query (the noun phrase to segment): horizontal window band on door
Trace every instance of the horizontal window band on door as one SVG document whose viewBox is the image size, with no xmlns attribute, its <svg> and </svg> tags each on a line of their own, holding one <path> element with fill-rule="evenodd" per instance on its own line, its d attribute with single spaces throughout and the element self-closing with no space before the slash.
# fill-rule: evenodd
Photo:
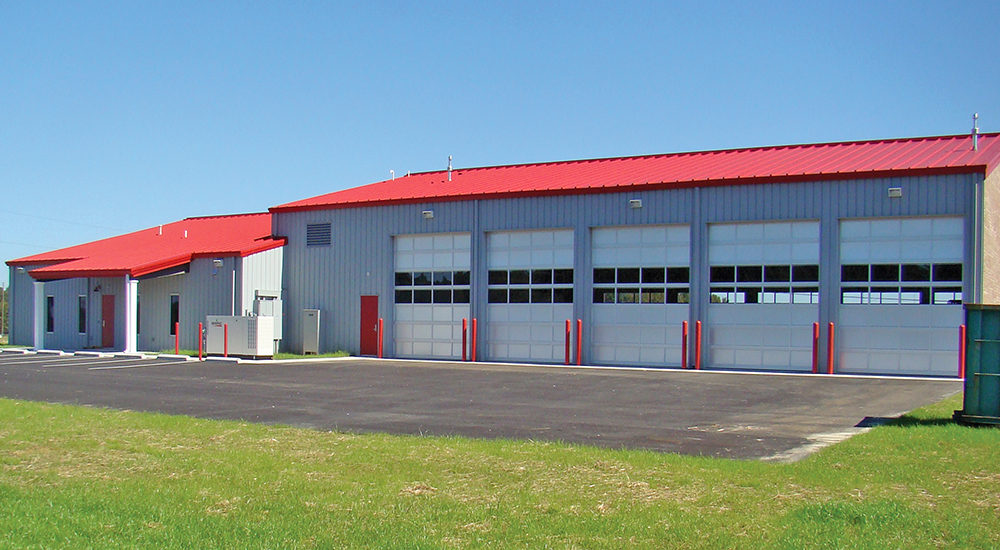
<svg viewBox="0 0 1000 550">
<path fill-rule="evenodd" d="M 651 267 L 594 267 L 593 304 L 684 304 L 689 303 L 690 297 L 689 279 L 690 275 L 690 268 L 686 266 Z"/>
<path fill-rule="evenodd" d="M 573 303 L 573 288 L 574 276 L 573 269 L 565 268 L 545 268 L 541 269 L 528 269 L 492 270 L 488 271 L 488 303 L 494 304 L 507 303 L 511 304 L 564 303 Z"/>
<path fill-rule="evenodd" d="M 710 281 L 711 285 L 709 298 L 711 304 L 819 304 L 819 264 L 772 264 L 770 265 L 710 265 Z"/>
<path fill-rule="evenodd" d="M 454 303 L 467 304 L 470 300 L 470 271 L 402 271 L 395 273 L 395 293 L 394 300 L 396 304 L 447 304 Z"/>
<path fill-rule="evenodd" d="M 956 305 L 962 303 L 962 288 L 963 266 L 959 263 L 910 263 L 906 264 L 850 264 L 841 266 L 841 303 L 847 305 Z"/>
</svg>

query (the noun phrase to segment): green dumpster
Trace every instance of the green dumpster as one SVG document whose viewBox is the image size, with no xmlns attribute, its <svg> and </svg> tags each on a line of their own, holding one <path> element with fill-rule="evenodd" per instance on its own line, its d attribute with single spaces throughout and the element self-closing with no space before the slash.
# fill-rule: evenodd
<svg viewBox="0 0 1000 550">
<path fill-rule="evenodd" d="M 1000 425 L 1000 305 L 987 305 L 965 304 L 966 330 L 966 362 L 963 409 L 955 412 L 955 418 L 962 423 L 991 424 Z"/>
</svg>

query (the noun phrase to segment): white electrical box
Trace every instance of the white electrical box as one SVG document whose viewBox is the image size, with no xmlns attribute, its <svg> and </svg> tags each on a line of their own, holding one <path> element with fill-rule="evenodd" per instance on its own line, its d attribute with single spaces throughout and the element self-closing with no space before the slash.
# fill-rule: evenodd
<svg viewBox="0 0 1000 550">
<path fill-rule="evenodd" d="M 301 354 L 318 354 L 319 350 L 320 309 L 304 309 L 302 317 L 302 325 L 303 337 Z"/>
<path fill-rule="evenodd" d="M 275 345 L 274 336 L 274 318 L 269 316 L 207 316 L 207 353 L 211 355 L 222 355 L 227 352 L 230 356 L 273 357 Z M 225 340 L 228 332 L 228 346 Z"/>
</svg>

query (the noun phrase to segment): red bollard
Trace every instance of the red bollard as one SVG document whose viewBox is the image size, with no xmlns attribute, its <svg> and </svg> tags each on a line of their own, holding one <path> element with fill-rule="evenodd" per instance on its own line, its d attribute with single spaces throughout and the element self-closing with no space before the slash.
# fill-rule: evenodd
<svg viewBox="0 0 1000 550">
<path fill-rule="evenodd" d="M 228 357 L 228 323 L 224 324 L 224 357 Z"/>
<path fill-rule="evenodd" d="M 959 368 L 958 375 L 960 379 L 965 379 L 966 371 L 966 325 L 962 324 L 959 329 L 960 336 L 959 349 Z"/>
<path fill-rule="evenodd" d="M 577 366 L 582 365 L 582 346 L 583 328 L 582 319 L 577 319 L 577 331 L 576 354 L 576 362 Z"/>
<path fill-rule="evenodd" d="M 571 322 L 568 318 L 565 322 L 565 353 L 564 364 L 569 366 L 571 359 Z"/>
<path fill-rule="evenodd" d="M 814 374 L 818 373 L 819 349 L 820 329 L 818 321 L 813 323 L 812 348 L 812 373 Z"/>
<path fill-rule="evenodd" d="M 463 362 L 467 361 L 467 331 L 468 329 L 467 318 L 462 318 L 462 360 Z"/>
<path fill-rule="evenodd" d="M 174 329 L 175 335 L 175 355 L 179 355 L 179 333 L 180 335 L 179 327 L 179 323 L 178 321 L 175 325 Z"/>
<path fill-rule="evenodd" d="M 701 355 L 702 333 L 702 324 L 700 320 L 696 321 L 695 328 L 695 370 L 701 370 Z"/>
<path fill-rule="evenodd" d="M 681 369 L 687 369 L 688 365 L 688 351 L 687 351 L 689 332 L 689 328 L 688 321 L 682 321 L 682 334 Z"/>
<path fill-rule="evenodd" d="M 199 360 L 202 360 L 203 352 L 203 340 L 202 336 L 203 334 L 203 323 L 199 322 L 198 327 L 198 356 Z"/>
<path fill-rule="evenodd" d="M 378 334 L 377 355 L 378 359 L 383 357 L 383 344 L 384 340 L 383 336 L 384 332 L 384 319 L 379 317 L 378 322 Z"/>
<path fill-rule="evenodd" d="M 829 322 L 828 329 L 828 341 L 827 374 L 834 374 L 835 341 L 835 326 L 833 322 Z"/>
<path fill-rule="evenodd" d="M 470 354 L 472 362 L 476 362 L 477 358 L 477 318 L 472 318 L 472 333 L 471 350 Z"/>
</svg>

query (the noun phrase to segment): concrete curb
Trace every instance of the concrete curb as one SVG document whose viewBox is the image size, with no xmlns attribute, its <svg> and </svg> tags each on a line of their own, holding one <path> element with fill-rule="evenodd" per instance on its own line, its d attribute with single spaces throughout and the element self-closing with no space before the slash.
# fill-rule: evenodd
<svg viewBox="0 0 1000 550">
<path fill-rule="evenodd" d="M 162 354 L 155 355 L 155 359 L 181 359 L 187 361 L 197 361 L 197 358 L 186 355 Z"/>
<path fill-rule="evenodd" d="M 228 363 L 239 364 L 243 361 L 239 358 L 235 357 L 226 357 L 212 356 L 210 357 L 205 357 L 204 360 L 206 362 L 217 362 Z"/>
<path fill-rule="evenodd" d="M 26 355 L 32 354 L 36 353 L 25 348 L 5 348 L 1 350 L 0 349 L 0 353 L 7 353 L 11 354 Z"/>
<path fill-rule="evenodd" d="M 78 351 L 72 354 L 78 356 L 89 357 L 106 358 L 113 357 L 113 354 L 109 353 L 92 351 Z"/>
<path fill-rule="evenodd" d="M 36 353 L 42 355 L 52 355 L 59 356 L 72 355 L 60 350 L 49 350 L 43 349 L 41 350 L 36 350 Z"/>
<path fill-rule="evenodd" d="M 124 358 L 148 359 L 153 357 L 142 353 L 129 353 L 119 352 L 112 355 L 113 357 Z"/>
</svg>

